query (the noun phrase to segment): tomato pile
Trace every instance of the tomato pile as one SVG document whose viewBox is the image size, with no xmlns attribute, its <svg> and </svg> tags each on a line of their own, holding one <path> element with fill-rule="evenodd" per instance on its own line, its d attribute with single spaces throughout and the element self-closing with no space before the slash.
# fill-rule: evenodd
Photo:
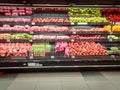
<svg viewBox="0 0 120 90">
<path fill-rule="evenodd" d="M 70 42 L 69 45 L 69 54 L 72 55 L 107 55 L 107 52 L 104 46 L 99 43 L 91 42 L 84 41 L 80 42 Z"/>
<path fill-rule="evenodd" d="M 0 43 L 0 56 L 4 57 L 5 56 L 27 56 L 28 54 L 29 49 L 30 51 L 31 45 L 28 43 Z"/>
</svg>

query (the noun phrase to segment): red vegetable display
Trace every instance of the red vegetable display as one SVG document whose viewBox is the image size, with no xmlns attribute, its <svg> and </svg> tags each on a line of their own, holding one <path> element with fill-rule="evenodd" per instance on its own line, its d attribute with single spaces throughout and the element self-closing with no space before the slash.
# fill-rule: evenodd
<svg viewBox="0 0 120 90">
<path fill-rule="evenodd" d="M 69 39 L 69 36 L 65 35 L 60 36 L 54 35 L 55 36 L 43 35 L 33 35 L 32 39 L 37 40 L 37 39 L 40 40 L 64 40 Z"/>
<path fill-rule="evenodd" d="M 30 51 L 31 45 L 28 43 L 0 43 L 0 56 L 27 56 L 28 54 L 29 49 Z"/>
<path fill-rule="evenodd" d="M 70 35 L 70 38 L 73 39 L 104 39 L 106 37 L 99 35 Z"/>
<path fill-rule="evenodd" d="M 28 22 L 28 23 L 32 20 L 29 18 L 0 18 L 0 22 Z"/>
<path fill-rule="evenodd" d="M 32 22 L 69 22 L 68 18 L 33 18 Z"/>
<path fill-rule="evenodd" d="M 64 52 L 66 56 L 69 56 L 69 52 L 68 43 L 66 42 L 56 42 L 55 47 L 55 51 L 58 52 Z"/>
<path fill-rule="evenodd" d="M 72 55 L 107 55 L 107 52 L 104 46 L 99 43 L 91 42 L 82 41 L 84 42 L 70 42 L 69 45 L 69 54 Z"/>
<path fill-rule="evenodd" d="M 103 16 L 104 16 L 110 21 L 120 21 L 120 8 L 103 8 L 102 11 Z"/>
<path fill-rule="evenodd" d="M 86 32 L 99 31 L 105 31 L 104 28 L 96 27 L 88 29 L 82 29 L 73 27 L 72 26 L 71 31 L 80 32 Z"/>
<path fill-rule="evenodd" d="M 0 7 L 0 13 L 4 14 L 6 16 L 17 16 L 30 15 L 33 13 L 32 10 L 32 8 L 28 7 Z"/>
<path fill-rule="evenodd" d="M 68 31 L 68 27 L 66 26 L 60 26 L 62 27 L 58 26 L 40 26 L 42 27 L 38 26 L 32 26 L 31 29 L 31 31 L 36 31 L 49 32 L 67 32 Z"/>
</svg>

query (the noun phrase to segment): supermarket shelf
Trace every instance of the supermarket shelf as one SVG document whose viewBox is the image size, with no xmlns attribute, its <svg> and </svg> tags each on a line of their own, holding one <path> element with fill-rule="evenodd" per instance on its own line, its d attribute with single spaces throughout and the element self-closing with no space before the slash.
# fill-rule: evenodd
<svg viewBox="0 0 120 90">
<path fill-rule="evenodd" d="M 105 68 L 105 67 L 111 68 L 111 67 L 120 67 L 119 63 L 120 64 L 120 62 L 112 61 L 111 62 L 107 63 L 106 62 L 102 62 L 102 63 L 101 62 L 98 64 L 95 65 L 95 63 L 93 65 L 92 64 L 91 65 L 86 63 L 85 65 L 67 65 L 67 66 L 66 65 L 55 65 L 55 66 L 51 66 L 52 65 L 44 66 L 43 64 L 39 64 L 39 63 L 28 63 L 28 64 L 27 63 L 24 63 L 24 65 L 20 64 L 18 66 L 11 66 L 10 68 L 9 66 L 3 66 L 3 67 L 0 67 L 0 69 L 30 69 L 31 68 L 31 69 L 34 68 L 34 69 L 37 69 L 37 68 L 45 68 L 48 69 L 48 68 L 55 68 L 56 69 L 56 68 L 85 68 L 86 67 L 86 68 L 91 68 L 94 67 L 97 68 L 97 67 L 99 68 L 102 67 Z M 71 62 L 70 62 L 71 63 Z M 89 63 L 89 62 L 88 63 Z M 100 64 L 101 63 L 101 64 Z M 13 64 L 14 65 L 14 64 Z M 26 64 L 26 65 L 25 64 Z"/>
<path fill-rule="evenodd" d="M 57 62 L 64 61 L 76 61 L 74 62 L 81 61 L 97 61 L 95 62 L 100 61 L 106 61 L 115 60 L 120 60 L 119 57 L 120 59 L 120 56 L 114 55 L 108 55 L 96 56 L 92 55 L 92 56 L 87 55 L 89 56 L 68 56 L 70 57 L 64 56 L 60 56 L 53 55 L 46 57 L 47 56 L 43 57 L 37 56 L 38 57 L 33 57 L 33 59 L 28 60 L 31 61 L 35 61 L 40 62 L 53 61 Z"/>
<path fill-rule="evenodd" d="M 115 35 L 120 35 L 120 32 L 113 32 L 110 34 Z"/>
<path fill-rule="evenodd" d="M 61 25 L 59 26 L 63 25 L 67 26 L 71 24 L 68 22 L 32 22 L 31 25 L 43 26 L 46 25 L 59 25 L 57 26 Z"/>
<path fill-rule="evenodd" d="M 120 38 L 119 40 L 115 40 L 101 39 L 45 39 L 31 40 L 33 39 L 29 40 L 16 39 L 14 40 L 0 40 L 0 43 L 18 43 L 16 42 L 23 43 L 30 43 L 34 42 L 32 43 L 43 42 L 69 42 L 82 41 L 91 41 L 103 43 L 119 43 L 120 42 Z"/>
<path fill-rule="evenodd" d="M 30 15 L 18 16 L 9 16 L 1 15 L 0 13 L 0 18 L 22 18 L 31 19 L 32 18 L 32 14 Z"/>
<path fill-rule="evenodd" d="M 70 31 L 70 30 L 66 32 L 54 31 L 48 31 L 50 30 L 46 31 L 34 31 L 36 32 L 30 31 L 15 31 L 13 30 L 9 31 L 5 30 L 7 31 L 0 31 L 0 33 L 12 33 L 10 34 L 15 33 L 27 33 L 33 35 L 47 34 L 52 34 L 50 33 L 55 34 L 59 34 L 57 33 L 64 35 L 110 35 L 110 33 L 105 31 Z M 116 35 L 119 34 L 120 34 L 120 32 L 116 32 L 112 34 L 115 34 L 113 35 L 117 34 Z"/>
<path fill-rule="evenodd" d="M 79 31 L 75 32 L 77 31 L 70 32 L 70 34 L 74 34 L 83 35 L 109 35 L 111 33 L 104 31 L 91 31 L 87 30 L 89 31 Z"/>
<path fill-rule="evenodd" d="M 72 26 L 77 26 L 75 25 L 80 26 L 85 26 L 91 25 L 95 26 L 93 25 L 97 26 L 95 25 L 99 26 L 97 25 L 101 26 L 102 25 L 107 25 L 112 23 L 109 22 L 33 22 L 30 24 L 39 26 L 42 25 L 40 26 L 45 25 L 59 25 Z"/>
<path fill-rule="evenodd" d="M 50 33 L 54 34 L 52 33 L 57 34 L 60 33 L 58 34 L 69 35 L 110 35 L 110 33 L 105 31 L 70 31 L 70 30 L 67 32 L 61 32 L 49 31 L 49 30 L 45 32 L 39 31 L 35 32 L 31 32 L 29 33 L 34 35 L 41 34 L 52 34 Z M 117 34 L 117 33 L 116 32 L 116 34 Z M 120 33 L 119 32 L 119 34 L 120 34 Z"/>
<path fill-rule="evenodd" d="M 31 25 L 31 23 L 29 22 L 0 22 L 0 25 L 8 24 L 11 25 L 24 25 L 22 26 L 27 25 Z"/>
<path fill-rule="evenodd" d="M 29 34 L 31 32 L 27 31 L 20 31 L 8 30 L 0 30 L 0 33 L 11 33 L 9 34 L 18 33 L 28 33 Z"/>
<path fill-rule="evenodd" d="M 101 55 L 99 56 L 95 55 L 97 56 L 93 55 L 89 56 L 90 55 L 85 56 L 81 55 L 82 56 L 64 56 L 60 55 L 62 56 L 54 55 L 50 55 L 52 56 L 39 56 L 27 57 L 19 56 L 5 57 L 0 57 L 0 63 L 3 62 L 23 62 L 34 61 L 35 63 L 35 61 L 39 62 L 43 62 L 44 60 L 44 62 L 49 61 L 53 61 L 57 62 L 64 61 L 76 61 L 74 62 L 81 61 L 97 61 L 95 62 L 100 61 L 112 61 L 113 60 L 120 61 L 120 56 L 118 55 Z"/>
<path fill-rule="evenodd" d="M 0 43 L 18 43 L 16 42 L 23 43 L 29 43 L 31 41 L 29 40 L 22 40 L 18 39 L 20 40 L 0 40 Z"/>
<path fill-rule="evenodd" d="M 71 6 L 71 3 L 70 5 L 64 4 L 65 5 L 61 4 L 34 4 L 33 2 L 32 6 L 29 7 L 35 8 L 33 7 L 102 7 L 100 8 L 104 7 L 102 8 L 109 7 L 120 7 L 120 5 L 113 5 L 115 4 L 111 5 L 93 5 L 95 4 L 91 5 L 86 4 L 82 5 L 73 5 Z M 22 4 L 17 4 L 9 3 L 11 4 L 7 3 L 0 3 L 1 6 L 15 6 L 16 7 L 21 6 L 26 7 L 26 5 L 21 3 Z"/>
<path fill-rule="evenodd" d="M 42 68 L 51 66 L 52 67 L 65 67 L 63 68 L 67 67 L 71 67 L 71 68 L 79 66 L 79 67 L 83 67 L 81 66 L 85 67 L 87 64 L 87 66 L 98 65 L 96 66 L 100 67 L 104 65 L 107 67 L 111 66 L 120 65 L 120 56 L 114 56 L 116 55 L 112 56 L 107 55 L 105 56 L 86 56 L 88 57 L 84 56 L 74 56 L 74 59 L 73 56 L 69 57 L 65 59 L 58 57 L 57 58 L 55 57 L 51 59 L 52 58 L 46 57 L 37 57 L 39 56 L 32 58 L 34 59 L 26 59 L 22 60 L 24 59 L 14 60 L 15 59 L 11 60 L 10 59 L 8 60 L 0 60 L 0 69 L 6 69 L 4 68 L 9 69 L 14 69 L 14 67 L 20 67 L 15 69 L 26 68 L 30 68 L 32 66 L 33 68 L 42 67 Z"/>
<path fill-rule="evenodd" d="M 46 39 L 43 39 L 39 40 L 34 40 L 31 42 L 59 42 L 57 41 L 61 42 L 65 42 L 66 40 L 66 42 L 71 40 L 69 39 L 65 39 L 57 40 L 59 39 L 54 40 L 56 39 L 52 40 L 46 40 L 48 39 L 44 40 Z"/>
<path fill-rule="evenodd" d="M 88 23 L 82 22 L 77 22 L 77 25 L 105 25 L 112 24 L 109 22 L 86 22 Z"/>
<path fill-rule="evenodd" d="M 26 56 L 27 57 L 23 56 L 10 56 L 12 57 L 8 56 L 10 57 L 0 57 L 0 62 L 27 62 L 28 57 Z"/>
</svg>

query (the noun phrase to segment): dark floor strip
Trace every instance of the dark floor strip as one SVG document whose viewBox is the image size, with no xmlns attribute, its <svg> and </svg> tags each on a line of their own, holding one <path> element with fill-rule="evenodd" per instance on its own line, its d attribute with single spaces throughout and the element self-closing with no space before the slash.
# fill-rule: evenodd
<svg viewBox="0 0 120 90">
<path fill-rule="evenodd" d="M 81 72 L 85 81 L 99 81 L 97 80 L 102 81 L 108 80 L 104 77 L 104 74 L 103 76 L 101 72 Z"/>
</svg>

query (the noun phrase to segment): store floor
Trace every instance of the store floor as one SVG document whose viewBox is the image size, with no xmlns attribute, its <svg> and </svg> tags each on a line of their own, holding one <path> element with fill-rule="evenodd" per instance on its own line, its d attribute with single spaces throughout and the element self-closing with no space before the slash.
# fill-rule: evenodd
<svg viewBox="0 0 120 90">
<path fill-rule="evenodd" d="M 2 76 L 0 76 L 0 90 L 120 90 L 120 72 L 47 72 L 45 73 L 41 72 L 39 73 L 28 73 L 10 74 L 6 74 Z"/>
</svg>

